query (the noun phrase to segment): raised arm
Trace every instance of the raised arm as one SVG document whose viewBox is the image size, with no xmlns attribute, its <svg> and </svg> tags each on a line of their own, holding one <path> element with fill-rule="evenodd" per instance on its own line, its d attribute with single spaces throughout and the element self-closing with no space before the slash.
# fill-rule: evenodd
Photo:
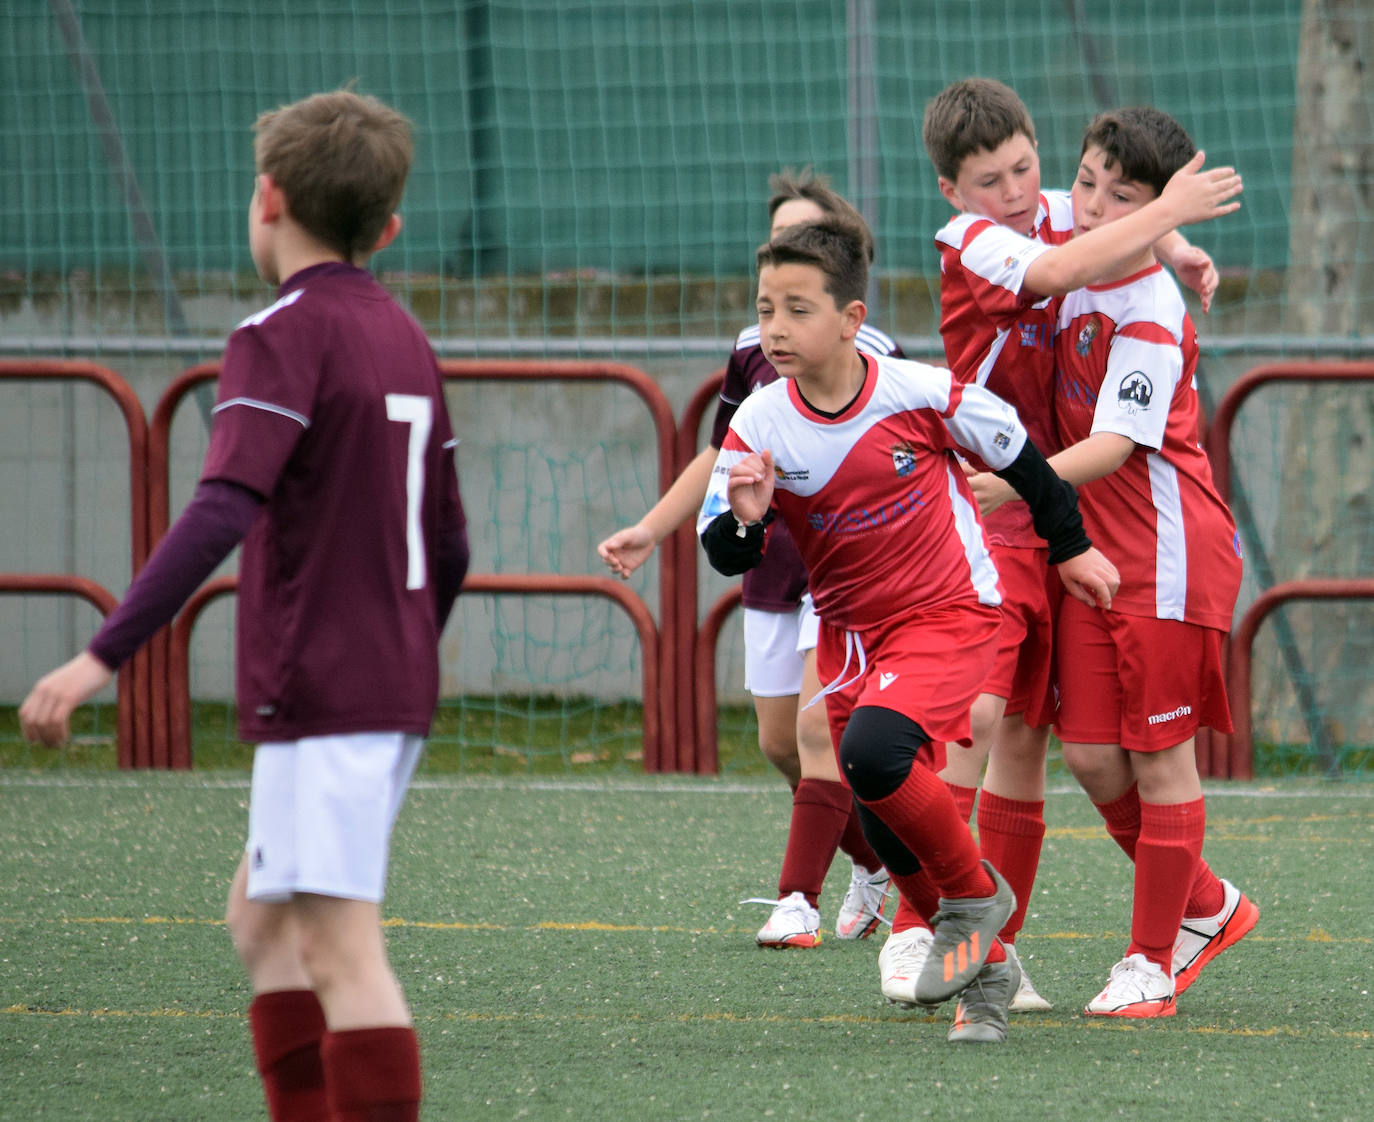
<svg viewBox="0 0 1374 1122">
<path fill-rule="evenodd" d="M 1201 171 L 1205 155 L 1201 150 L 1169 180 L 1160 196 L 1131 214 L 1077 236 L 1065 243 L 1039 255 L 1027 268 L 1021 288 L 1041 296 L 1060 296 L 1118 273 L 1147 248 L 1153 246 L 1179 227 L 1208 220 L 1236 211 L 1241 203 L 1231 200 L 1243 190 L 1241 178 L 1231 166 Z"/>
</svg>

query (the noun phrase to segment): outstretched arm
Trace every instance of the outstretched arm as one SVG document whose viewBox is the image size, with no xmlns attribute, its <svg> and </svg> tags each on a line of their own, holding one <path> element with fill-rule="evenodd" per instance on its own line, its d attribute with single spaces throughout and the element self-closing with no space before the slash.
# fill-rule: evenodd
<svg viewBox="0 0 1374 1122">
<path fill-rule="evenodd" d="M 646 561 L 658 544 L 680 526 L 696 515 L 704 499 L 717 452 L 714 448 L 707 446 L 691 461 L 661 498 L 635 525 L 621 529 L 597 545 L 597 553 L 614 574 L 625 580 Z"/>
<path fill-rule="evenodd" d="M 239 485 L 221 481 L 202 482 L 193 499 L 149 559 L 124 598 L 92 640 L 87 650 L 39 680 L 18 711 L 23 735 L 28 740 L 56 747 L 67 740 L 71 713 L 109 683 L 115 670 L 154 633 L 169 622 L 183 603 L 244 538 L 260 510 L 262 497 Z"/>
</svg>

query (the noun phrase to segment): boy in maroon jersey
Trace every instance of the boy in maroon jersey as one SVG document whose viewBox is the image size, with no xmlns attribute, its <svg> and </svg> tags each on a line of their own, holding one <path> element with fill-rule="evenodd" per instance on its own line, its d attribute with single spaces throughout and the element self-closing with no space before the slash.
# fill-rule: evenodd
<svg viewBox="0 0 1374 1122">
<path fill-rule="evenodd" d="M 468 547 L 453 458 L 453 438 L 437 364 L 422 330 L 363 268 L 372 254 L 394 240 L 412 149 L 409 121 L 373 98 L 337 90 L 263 114 L 256 123 L 256 182 L 249 208 L 249 246 L 259 274 L 279 289 L 276 303 L 238 325 L 226 346 L 205 467 L 196 494 L 85 652 L 39 681 L 19 711 L 25 736 L 51 744 L 66 739 L 69 718 L 242 541 L 237 620 L 237 698 L 240 738 L 256 741 L 247 845 L 230 892 L 227 923 L 254 990 L 249 1025 L 272 1119 L 409 1120 L 417 1118 L 422 1085 L 418 1048 L 406 1001 L 387 961 L 380 923 L 390 833 L 438 702 L 438 640 L 467 568 Z"/>
<path fill-rule="evenodd" d="M 945 369 L 858 352 L 854 341 L 864 316 L 868 266 L 862 232 L 835 220 L 785 229 L 759 250 L 758 314 L 765 353 L 782 378 L 741 403 L 718 456 L 697 526 L 711 563 L 726 575 L 748 571 L 763 555 L 766 523 L 776 514 L 786 523 L 808 568 L 820 621 L 817 664 L 838 761 L 860 807 L 867 836 L 905 896 L 910 880 L 921 875 L 938 887 L 934 942 L 913 990 L 917 1002 L 935 1004 L 960 994 L 951 1042 L 997 1042 L 1006 1039 L 1008 1007 L 1021 975 L 996 936 L 1015 907 L 1014 892 L 979 851 L 949 789 L 937 775 L 945 743 L 969 740 L 969 709 L 994 658 L 1002 595 L 970 490 L 953 451 L 960 447 L 1010 481 L 1027 500 L 1066 586 L 1087 604 L 1107 606 L 1116 587 L 1116 571 L 1084 535 L 1072 489 L 1049 469 L 1010 406 L 980 386 L 962 384 Z"/>
<path fill-rule="evenodd" d="M 1136 865 L 1130 945 L 1103 990 L 1085 1007 L 1088 1015 L 1166 1017 L 1206 963 L 1254 928 L 1259 910 L 1234 885 L 1215 876 L 1201 856 L 1206 815 L 1193 747 L 1197 727 L 1232 731 L 1220 655 L 1232 619 L 1243 568 L 1234 521 L 1213 484 L 1207 455 L 1198 445 L 1197 334 L 1176 286 L 1146 247 L 1097 283 L 1066 296 L 1059 310 L 1055 346 L 1055 416 L 1060 452 L 1049 461 L 1069 481 L 1079 485 L 1085 523 L 1121 565 L 1122 585 L 1111 611 L 1087 614 L 1066 602 L 1058 621 L 1059 643 L 1074 656 L 1061 661 L 1058 726 L 1066 763 L 1100 810 L 1109 832 Z M 1152 108 L 1133 108 L 1101 115 L 1088 127 L 1072 195 L 1076 234 L 1084 238 L 1113 229 L 1156 199 L 1170 175 L 1192 157 L 1196 148 L 1177 120 Z M 1006 496 L 1000 481 L 979 476 L 973 484 L 986 508 Z"/>
<path fill-rule="evenodd" d="M 792 790 L 793 808 L 776 899 L 755 898 L 744 902 L 770 904 L 773 911 L 755 939 L 763 947 L 813 947 L 820 942 L 819 897 L 837 847 L 852 859 L 851 885 L 836 915 L 835 932 L 842 939 L 866 938 L 880 923 L 889 879 L 863 835 L 850 792 L 839 776 L 822 707 L 799 707 L 799 696 L 812 697 L 821 689 L 815 673 L 816 617 L 806 590 L 807 570 L 784 526 L 772 529 L 762 564 L 744 576 L 745 685 L 754 699 L 761 751 L 786 778 Z M 712 465 L 737 407 L 751 394 L 779 377 L 763 354 L 757 323 L 740 332 L 728 362 L 709 444 L 637 524 L 618 531 L 598 545 L 599 555 L 618 576 L 628 577 L 667 535 L 697 514 L 705 495 Z M 817 173 L 785 170 L 770 177 L 770 235 L 792 225 L 838 216 L 867 229 L 859 213 Z M 864 323 L 855 342 L 863 352 L 901 357 L 900 347 L 882 332 Z"/>
<path fill-rule="evenodd" d="M 1174 231 L 1173 227 L 1222 214 L 1238 178 L 1227 168 L 1198 174 L 1194 163 L 1167 194 L 1115 235 L 1065 245 L 1073 232 L 1069 198 L 1065 192 L 1041 192 L 1033 123 L 1020 97 L 1000 82 L 974 77 L 950 84 L 925 107 L 922 134 L 943 195 L 959 213 L 935 235 L 941 262 L 941 332 L 948 364 L 961 381 L 983 384 L 1014 405 L 1036 444 L 1047 451 L 1056 449 L 1051 412 L 1053 297 L 1105 273 L 1132 251 L 1156 243 L 1208 303 L 1217 278 L 1209 258 Z M 972 710 L 972 746 L 950 746 L 944 775 L 966 817 L 971 812 L 985 761 L 988 766 L 976 812 L 980 844 L 989 860 L 1004 872 L 1017 895 L 1018 907 L 1001 934 L 1012 955 L 1034 884 L 1045 826 L 1043 814 L 1045 756 L 1054 703 L 1051 676 L 1053 616 L 1061 585 L 1045 564 L 1044 542 L 1035 533 L 1025 504 L 1018 501 L 984 520 L 1004 591 L 998 657 Z M 919 914 L 931 902 L 902 900 L 879 961 L 883 992 L 889 999 L 907 1005 L 931 936 Z M 1042 1011 L 1050 1008 L 1024 973 L 1013 1011 Z"/>
</svg>

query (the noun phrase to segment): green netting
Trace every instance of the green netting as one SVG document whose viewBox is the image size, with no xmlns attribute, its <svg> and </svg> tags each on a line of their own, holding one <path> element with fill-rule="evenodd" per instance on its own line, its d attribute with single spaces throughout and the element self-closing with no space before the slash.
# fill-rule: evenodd
<svg viewBox="0 0 1374 1122">
<path fill-rule="evenodd" d="M 968 0 L 889 4 L 867 1 L 412 2 L 233 0 L 194 6 L 168 0 L 10 0 L 0 12 L 0 348 L 17 355 L 95 356 L 127 377 L 150 412 L 176 371 L 216 354 L 230 325 L 264 304 L 268 292 L 253 274 L 243 230 L 252 179 L 251 123 L 260 110 L 351 81 L 402 108 L 417 124 L 417 159 L 404 203 L 405 233 L 376 265 L 447 355 L 615 357 L 652 373 L 678 412 L 750 317 L 750 254 L 763 232 L 767 175 L 781 166 L 817 165 L 863 208 L 878 235 L 878 279 L 870 316 L 916 356 L 935 353 L 936 259 L 929 237 L 947 215 L 919 140 L 924 103 L 947 82 L 970 73 L 998 77 L 1018 88 L 1036 120 L 1046 186 L 1068 186 L 1087 117 L 1110 104 L 1149 102 L 1177 114 L 1216 163 L 1236 163 L 1246 178 L 1243 210 L 1188 234 L 1223 267 L 1223 291 L 1202 330 L 1204 396 L 1213 405 L 1241 373 L 1264 359 L 1374 355 L 1374 237 L 1366 172 L 1374 158 L 1374 14 L 1362 0 L 1125 0 L 1109 5 Z M 624 392 L 485 387 L 452 394 L 480 571 L 598 573 L 594 542 L 642 513 L 658 493 L 652 430 L 640 403 Z M 640 667 L 632 628 L 606 604 L 496 597 L 464 607 L 446 657 L 446 691 L 460 701 L 440 736 L 479 752 L 524 739 L 523 766 L 573 767 L 576 759 L 631 761 Z M 1265 395 L 1244 409 L 1235 440 L 1237 511 L 1250 561 L 1240 612 L 1275 579 L 1370 575 L 1369 394 L 1346 390 L 1314 398 Z M 0 571 L 77 571 L 121 592 L 129 571 L 123 430 L 87 392 L 0 382 Z M 1372 743 L 1369 659 L 1352 612 L 1304 625 L 1297 607 L 1266 625 L 1256 649 L 1255 733 L 1326 765 L 1334 740 L 1351 747 L 1345 771 L 1369 774 L 1358 746 Z M 90 627 L 72 606 L 0 597 L 0 700 L 12 700 Z M 228 693 L 229 607 L 195 641 L 196 696 L 207 703 Z M 173 510 L 189 496 L 203 449 L 202 401 L 179 416 L 173 450 Z M 737 622 L 729 623 L 721 648 L 721 699 L 741 705 Z M 658 561 L 630 582 L 657 614 Z M 726 741 L 748 743 L 747 706 L 726 719 Z M 702 608 L 729 585 L 704 573 Z"/>
</svg>

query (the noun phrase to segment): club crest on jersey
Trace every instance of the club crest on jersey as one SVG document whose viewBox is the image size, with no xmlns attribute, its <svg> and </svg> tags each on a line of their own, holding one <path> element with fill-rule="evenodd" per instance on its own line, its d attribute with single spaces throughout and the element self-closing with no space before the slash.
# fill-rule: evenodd
<svg viewBox="0 0 1374 1122">
<path fill-rule="evenodd" d="M 891 447 L 891 454 L 896 474 L 900 477 L 904 477 L 912 473 L 916 466 L 916 450 L 909 442 L 901 441 Z"/>
<path fill-rule="evenodd" d="M 1119 407 L 1129 414 L 1136 414 L 1149 408 L 1153 394 L 1153 385 L 1143 371 L 1135 371 L 1122 378 L 1117 395 Z"/>
<path fill-rule="evenodd" d="M 1095 316 L 1081 329 L 1076 345 L 1077 353 L 1081 356 L 1086 356 L 1091 347 L 1093 342 L 1101 331 L 1099 320 Z"/>
</svg>

